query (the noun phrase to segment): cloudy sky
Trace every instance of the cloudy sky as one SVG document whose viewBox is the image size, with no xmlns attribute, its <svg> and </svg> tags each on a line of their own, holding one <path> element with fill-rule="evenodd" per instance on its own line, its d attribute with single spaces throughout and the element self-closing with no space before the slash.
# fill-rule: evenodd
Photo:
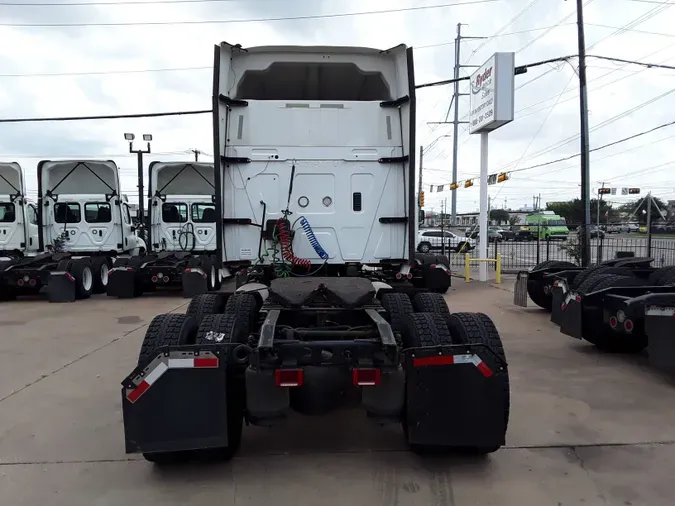
<svg viewBox="0 0 675 506">
<path fill-rule="evenodd" d="M 488 38 L 461 42 L 461 62 L 478 66 L 496 51 L 515 51 L 517 65 L 577 53 L 574 2 L 563 0 L 132 0 L 4 0 L 0 2 L 0 118 L 142 113 L 210 108 L 213 45 L 223 40 L 247 46 L 281 44 L 359 45 L 386 49 L 402 42 L 415 47 L 416 80 L 419 84 L 453 77 L 455 25 L 463 22 L 463 35 Z M 0 159 L 20 162 L 26 171 L 29 189 L 35 194 L 35 166 L 40 159 L 70 157 L 113 158 L 122 169 L 124 191 L 135 201 L 135 160 L 123 138 L 124 132 L 153 133 L 152 155 L 145 160 L 179 160 L 191 157 L 190 148 L 204 151 L 201 161 L 212 160 L 211 119 L 210 115 L 150 119 L 0 124 Z M 515 121 L 490 135 L 490 172 L 524 168 L 579 153 L 578 83 L 575 60 L 532 68 L 527 74 L 516 76 Z M 675 71 L 588 59 L 591 149 L 671 121 L 675 106 Z M 675 32 L 672 27 L 675 10 L 657 0 L 584 0 L 588 54 L 675 65 Z M 616 187 L 637 186 L 662 198 L 675 199 L 672 141 L 675 125 L 591 154 L 591 179 L 593 189 L 603 180 Z M 495 207 L 521 208 L 540 193 L 542 202 L 575 198 L 579 192 L 579 158 L 513 174 L 509 182 L 489 187 Z M 429 124 L 446 120 L 452 87 L 436 87 L 418 91 L 418 142 L 426 147 L 424 185 L 449 183 L 452 166 L 452 125 Z M 459 127 L 459 180 L 479 175 L 479 139 Z M 457 191 L 459 213 L 478 209 L 478 186 Z M 439 210 L 444 197 L 450 204 L 450 193 L 427 193 L 427 207 Z M 427 7 L 419 10 L 343 16 L 330 15 L 412 8 Z M 469 113 L 468 96 L 459 101 L 461 119 Z M 324 15 L 318 19 L 277 19 Z"/>
</svg>

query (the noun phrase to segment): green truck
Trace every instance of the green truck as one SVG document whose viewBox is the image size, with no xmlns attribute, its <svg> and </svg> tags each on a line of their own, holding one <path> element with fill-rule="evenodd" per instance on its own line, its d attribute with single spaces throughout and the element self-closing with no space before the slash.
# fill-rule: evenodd
<svg viewBox="0 0 675 506">
<path fill-rule="evenodd" d="M 557 215 L 552 211 L 543 211 L 528 215 L 526 218 L 526 224 L 533 237 L 538 237 L 543 240 L 566 240 L 569 234 L 569 230 L 563 217 Z"/>
</svg>

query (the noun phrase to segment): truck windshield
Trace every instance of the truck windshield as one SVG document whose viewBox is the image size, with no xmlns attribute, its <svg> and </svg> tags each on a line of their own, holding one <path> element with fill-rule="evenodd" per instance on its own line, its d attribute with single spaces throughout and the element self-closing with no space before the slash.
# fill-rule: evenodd
<svg viewBox="0 0 675 506">
<path fill-rule="evenodd" d="M 13 203 L 0 203 L 0 222 L 5 223 L 10 223 L 15 221 L 15 207 Z"/>
<path fill-rule="evenodd" d="M 209 204 L 203 203 L 198 203 L 196 204 L 192 204 L 192 208 L 191 212 L 192 216 L 192 221 L 195 223 L 215 223 L 216 219 L 215 209 L 215 205 L 210 203 Z"/>
<path fill-rule="evenodd" d="M 547 220 L 546 223 L 547 225 L 552 226 L 565 226 L 566 224 L 565 220 L 563 219 L 556 219 L 554 220 Z"/>
</svg>

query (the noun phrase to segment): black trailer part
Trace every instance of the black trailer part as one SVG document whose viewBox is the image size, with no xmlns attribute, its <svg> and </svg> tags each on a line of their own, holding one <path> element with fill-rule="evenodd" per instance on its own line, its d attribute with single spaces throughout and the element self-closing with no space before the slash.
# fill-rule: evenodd
<svg viewBox="0 0 675 506">
<path fill-rule="evenodd" d="M 565 265 L 557 267 L 546 267 L 530 271 L 520 271 L 517 275 L 513 299 L 514 305 L 521 307 L 528 307 L 528 300 L 537 289 L 542 294 L 534 302 L 539 306 L 549 310 L 548 305 L 551 304 L 551 298 L 554 281 L 559 278 L 556 276 L 572 277 L 582 270 L 582 268 L 575 268 L 570 265 Z"/>
<path fill-rule="evenodd" d="M 74 302 L 76 299 L 76 281 L 72 274 L 66 271 L 51 271 L 49 274 L 49 279 L 47 287 L 48 298 L 49 302 Z"/>
<path fill-rule="evenodd" d="M 208 278 L 207 274 L 202 269 L 193 267 L 185 269 L 181 276 L 183 297 L 189 298 L 209 292 Z"/>
<path fill-rule="evenodd" d="M 640 302 L 644 306 L 645 324 L 645 329 L 648 339 L 648 348 L 649 360 L 655 367 L 673 373 L 675 369 L 675 293 L 668 294 L 652 294 L 643 296 Z"/>
<path fill-rule="evenodd" d="M 494 380 L 494 373 L 506 366 L 493 351 L 482 345 L 447 345 L 439 347 L 425 347 L 406 350 L 405 366 L 407 378 L 407 390 L 406 423 L 409 443 L 416 445 L 479 448 L 499 447 L 505 444 L 506 421 L 504 415 L 506 407 L 501 383 Z M 429 385 L 457 385 L 458 388 L 443 389 L 430 388 Z"/>
<path fill-rule="evenodd" d="M 631 334 L 635 335 L 635 340 L 642 339 L 644 332 L 644 303 L 642 298 L 645 294 L 658 295 L 668 295 L 673 293 L 673 287 L 655 286 L 651 287 L 639 286 L 608 287 L 591 293 L 583 294 L 570 289 L 563 298 L 561 306 L 560 325 L 560 332 L 576 339 L 584 339 L 593 344 L 603 347 L 612 348 L 612 339 L 604 339 L 602 333 L 608 334 L 612 332 L 616 335 L 615 343 Z M 635 352 L 641 347 L 636 345 Z"/>
</svg>

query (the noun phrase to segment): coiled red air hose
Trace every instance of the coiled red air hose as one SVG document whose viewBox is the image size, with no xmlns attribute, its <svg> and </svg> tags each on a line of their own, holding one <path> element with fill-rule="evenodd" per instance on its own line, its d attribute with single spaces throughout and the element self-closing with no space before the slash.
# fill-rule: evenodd
<svg viewBox="0 0 675 506">
<path fill-rule="evenodd" d="M 294 255 L 291 242 L 291 235 L 288 226 L 288 222 L 283 218 L 279 218 L 276 225 L 278 232 L 280 245 L 283 258 L 287 261 L 294 265 L 305 267 L 308 272 L 311 268 L 311 260 L 300 258 Z"/>
</svg>

